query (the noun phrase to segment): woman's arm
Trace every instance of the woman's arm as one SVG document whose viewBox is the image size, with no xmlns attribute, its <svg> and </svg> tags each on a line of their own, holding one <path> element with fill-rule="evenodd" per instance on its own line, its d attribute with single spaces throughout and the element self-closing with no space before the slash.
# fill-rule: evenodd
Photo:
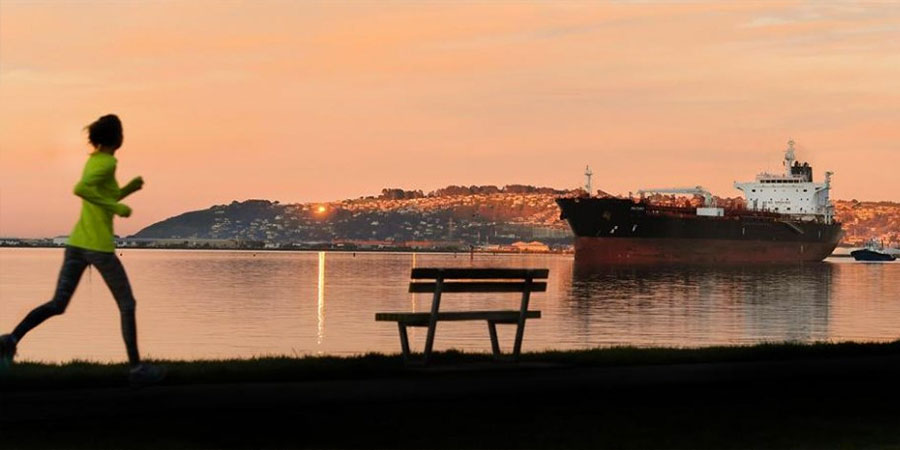
<svg viewBox="0 0 900 450">
<path fill-rule="evenodd" d="M 124 217 L 128 217 L 131 213 L 131 209 L 126 205 L 117 202 L 117 199 L 107 197 L 101 194 L 98 188 L 99 185 L 110 177 L 114 177 L 115 169 L 115 162 L 98 162 L 87 167 L 82 178 L 75 186 L 73 190 L 74 194 L 89 202 L 99 206 L 105 210 L 114 214 Z"/>
<path fill-rule="evenodd" d="M 137 191 L 141 189 L 144 183 L 142 177 L 138 176 L 133 179 L 128 183 L 120 189 L 120 193 L 118 197 L 118 201 Z"/>
</svg>

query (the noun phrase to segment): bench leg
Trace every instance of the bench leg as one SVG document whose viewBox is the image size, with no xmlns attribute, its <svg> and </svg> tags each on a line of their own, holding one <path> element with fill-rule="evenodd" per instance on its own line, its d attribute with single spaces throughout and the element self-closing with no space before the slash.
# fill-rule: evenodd
<svg viewBox="0 0 900 450">
<path fill-rule="evenodd" d="M 526 315 L 530 298 L 530 290 L 526 290 L 522 296 L 521 303 L 520 316 L 518 320 L 515 341 L 512 356 L 513 361 L 517 361 L 520 355 L 526 320 Z M 530 278 L 525 281 L 529 285 L 533 282 Z"/>
<path fill-rule="evenodd" d="M 437 322 L 437 317 L 439 309 L 441 297 L 441 293 L 443 284 L 443 278 L 439 277 L 436 280 L 436 285 L 433 297 L 431 312 L 423 355 L 422 361 L 423 365 L 427 365 L 432 351 L 434 341 Z"/>
<path fill-rule="evenodd" d="M 427 365 L 430 355 L 431 355 L 434 341 L 436 328 L 436 322 L 431 324 L 428 328 L 425 345 L 423 352 L 423 359 L 422 357 L 423 364 Z"/>
<path fill-rule="evenodd" d="M 398 321 L 398 325 L 401 343 L 402 352 L 404 361 L 410 361 L 410 350 L 408 336 L 405 323 L 399 322 Z"/>
<path fill-rule="evenodd" d="M 525 325 L 525 320 L 521 320 L 517 327 L 515 341 L 513 350 L 512 354 L 512 358 L 514 361 L 518 360 L 519 355 L 520 355 L 523 338 Z"/>
<path fill-rule="evenodd" d="M 496 322 L 488 320 L 490 321 L 487 321 L 489 330 L 493 354 L 495 358 L 499 357 L 502 355 L 498 340 L 498 337 L 496 329 Z"/>
</svg>

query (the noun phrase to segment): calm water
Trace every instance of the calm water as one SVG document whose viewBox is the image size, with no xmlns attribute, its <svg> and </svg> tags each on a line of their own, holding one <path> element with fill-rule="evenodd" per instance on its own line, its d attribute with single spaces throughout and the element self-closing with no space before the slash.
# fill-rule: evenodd
<svg viewBox="0 0 900 450">
<path fill-rule="evenodd" d="M 131 278 L 138 303 L 138 329 L 143 354 L 168 359 L 247 357 L 269 354 L 354 354 L 372 351 L 399 352 L 399 343 L 395 324 L 374 321 L 375 311 L 428 311 L 431 296 L 406 293 L 411 266 L 490 266 L 550 268 L 548 292 L 534 295 L 532 306 L 543 311 L 542 319 L 527 322 L 525 350 L 584 348 L 620 344 L 692 346 L 769 341 L 886 340 L 900 339 L 900 263 L 865 264 L 842 258 L 811 266 L 752 268 L 622 268 L 590 274 L 578 273 L 569 255 L 480 255 L 424 254 L 184 251 L 154 250 L 121 250 L 121 258 Z M 52 361 L 82 360 L 124 361 L 115 303 L 96 271 L 86 272 L 66 314 L 51 319 L 28 335 L 19 348 L 20 359 Z M 0 331 L 7 332 L 32 308 L 50 298 L 63 254 L 62 249 L 0 249 Z M 480 322 L 446 323 L 441 323 L 435 347 L 490 351 L 486 326 Z M 446 297 L 441 307 L 469 309 L 515 308 L 519 297 L 513 295 L 490 298 L 458 295 Z M 424 329 L 413 329 L 411 338 L 418 349 L 424 341 Z M 509 343 L 512 328 L 501 327 L 501 337 Z"/>
</svg>

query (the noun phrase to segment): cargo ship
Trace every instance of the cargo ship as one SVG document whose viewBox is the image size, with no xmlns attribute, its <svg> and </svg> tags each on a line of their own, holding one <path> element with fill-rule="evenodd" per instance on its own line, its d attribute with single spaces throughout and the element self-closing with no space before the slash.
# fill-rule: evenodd
<svg viewBox="0 0 900 450">
<path fill-rule="evenodd" d="M 795 263 L 820 262 L 833 252 L 842 235 L 841 224 L 834 219 L 834 208 L 829 198 L 832 172 L 825 172 L 824 182 L 814 182 L 812 166 L 796 161 L 793 141 L 789 141 L 784 157 L 782 173 L 760 173 L 753 182 L 735 182 L 734 187 L 743 192 L 745 202 L 742 207 L 720 208 L 711 194 L 700 186 L 685 188 L 645 189 L 637 191 L 641 198 L 604 196 L 567 197 L 555 199 L 561 210 L 561 219 L 566 220 L 574 233 L 575 260 L 578 265 L 600 265 L 622 263 Z M 668 206 L 652 203 L 644 196 L 648 194 L 687 194 L 703 197 L 702 204 L 696 207 Z M 588 168 L 586 192 L 590 192 L 590 172 Z"/>
</svg>

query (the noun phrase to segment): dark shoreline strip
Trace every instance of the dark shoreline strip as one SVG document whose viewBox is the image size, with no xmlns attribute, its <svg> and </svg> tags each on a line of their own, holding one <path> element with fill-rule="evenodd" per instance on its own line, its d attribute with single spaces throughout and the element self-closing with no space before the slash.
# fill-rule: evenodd
<svg viewBox="0 0 900 450">
<path fill-rule="evenodd" d="M 744 346 L 720 346 L 695 348 L 635 347 L 613 347 L 584 350 L 531 352 L 523 354 L 521 364 L 492 363 L 489 353 L 465 353 L 453 350 L 436 354 L 433 367 L 423 370 L 405 369 L 400 355 L 369 354 L 349 357 L 319 356 L 296 357 L 270 356 L 246 359 L 185 361 L 156 361 L 170 368 L 165 385 L 292 382 L 326 380 L 376 379 L 392 377 L 419 377 L 456 371 L 483 371 L 534 370 L 560 368 L 589 368 L 766 361 L 784 361 L 900 355 L 900 340 L 881 343 L 831 342 L 809 343 L 767 343 Z M 74 361 L 62 364 L 22 362 L 0 370 L 0 392 L 86 388 L 114 387 L 123 386 L 126 364 L 108 364 Z"/>
</svg>

